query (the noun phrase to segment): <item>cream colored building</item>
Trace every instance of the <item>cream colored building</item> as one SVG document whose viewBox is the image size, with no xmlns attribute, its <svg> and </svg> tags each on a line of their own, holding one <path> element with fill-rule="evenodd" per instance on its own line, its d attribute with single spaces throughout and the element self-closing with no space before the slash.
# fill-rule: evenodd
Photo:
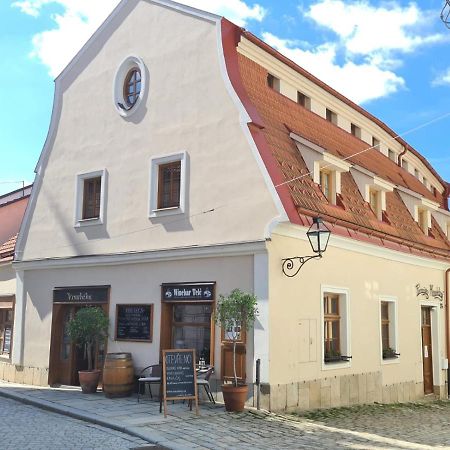
<svg viewBox="0 0 450 450">
<path fill-rule="evenodd" d="M 211 318 L 216 299 L 236 287 L 257 294 L 260 312 L 254 329 L 240 346 L 240 377 L 255 382 L 255 361 L 261 360 L 262 405 L 272 410 L 324 407 L 378 401 L 401 401 L 419 398 L 430 392 L 446 397 L 448 312 L 445 286 L 450 264 L 448 186 L 426 160 L 388 127 L 253 36 L 220 17 L 164 0 L 124 0 L 55 81 L 55 102 L 49 134 L 37 166 L 35 186 L 16 249 L 17 293 L 13 353 L 7 376 L 12 380 L 38 384 L 75 384 L 83 362 L 67 338 L 64 325 L 79 307 L 98 303 L 108 312 L 111 324 L 110 337 L 98 360 L 107 352 L 131 351 L 136 370 L 158 362 L 162 348 L 192 347 L 215 368 L 216 388 L 230 373 L 230 347 Z M 294 278 L 282 272 L 282 260 L 311 254 L 305 233 L 318 215 L 333 233 L 323 258 L 306 263 Z M 127 327 L 127 311 L 142 314 L 144 326 L 136 332 Z"/>
</svg>

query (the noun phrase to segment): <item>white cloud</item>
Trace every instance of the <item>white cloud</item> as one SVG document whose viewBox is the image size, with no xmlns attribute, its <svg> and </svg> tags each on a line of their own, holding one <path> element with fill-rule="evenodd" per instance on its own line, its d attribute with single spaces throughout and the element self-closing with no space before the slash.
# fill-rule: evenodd
<svg viewBox="0 0 450 450">
<path fill-rule="evenodd" d="M 446 85 L 450 85 L 450 66 L 447 70 L 439 74 L 432 82 L 432 86 L 439 86 Z"/>
<path fill-rule="evenodd" d="M 338 45 L 331 43 L 327 43 L 310 50 L 304 50 L 296 46 L 294 42 L 281 39 L 269 33 L 264 33 L 263 36 L 265 41 L 289 58 L 341 93 L 357 103 L 362 103 L 394 93 L 405 85 L 404 79 L 398 76 L 392 71 L 378 67 L 378 65 L 369 59 L 365 62 L 357 64 L 348 59 L 343 65 L 339 65 L 336 61 Z"/>
<path fill-rule="evenodd" d="M 411 3 L 405 8 L 394 2 L 377 7 L 371 5 L 366 1 L 344 2 L 340 0 L 322 0 L 310 6 L 305 15 L 311 19 L 317 24 L 329 29 L 336 33 L 350 53 L 364 55 L 375 52 L 387 53 L 393 51 L 410 52 L 423 45 L 441 42 L 447 39 L 446 35 L 442 33 L 427 33 L 426 30 L 432 25 L 433 17 L 426 11 L 422 11 L 415 3 Z"/>
<path fill-rule="evenodd" d="M 121 0 L 20 0 L 13 3 L 13 6 L 18 8 L 24 13 L 36 17 L 42 13 L 45 6 L 52 4 L 61 6 L 64 12 L 60 14 L 54 14 L 50 17 L 55 23 L 55 28 L 36 34 L 33 38 L 33 49 L 32 56 L 37 58 L 48 67 L 51 76 L 57 76 Z M 265 9 L 256 3 L 251 6 L 242 0 L 216 0 L 212 2 L 208 0 L 188 0 L 184 2 L 192 7 L 223 15 L 237 24 L 242 26 L 249 20 L 261 21 L 266 13 Z"/>
</svg>

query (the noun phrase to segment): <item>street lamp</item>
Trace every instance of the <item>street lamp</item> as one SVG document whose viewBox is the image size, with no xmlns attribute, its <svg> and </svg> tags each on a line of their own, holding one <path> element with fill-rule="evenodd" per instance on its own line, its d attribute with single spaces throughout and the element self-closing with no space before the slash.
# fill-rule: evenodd
<svg viewBox="0 0 450 450">
<path fill-rule="evenodd" d="M 321 258 L 323 253 L 326 251 L 331 233 L 329 229 L 324 224 L 320 217 L 313 218 L 313 223 L 307 233 L 306 233 L 313 251 L 316 254 L 312 256 L 298 256 L 287 258 L 282 260 L 282 272 L 288 277 L 293 277 L 297 275 L 305 263 L 310 260 L 313 259 Z"/>
</svg>

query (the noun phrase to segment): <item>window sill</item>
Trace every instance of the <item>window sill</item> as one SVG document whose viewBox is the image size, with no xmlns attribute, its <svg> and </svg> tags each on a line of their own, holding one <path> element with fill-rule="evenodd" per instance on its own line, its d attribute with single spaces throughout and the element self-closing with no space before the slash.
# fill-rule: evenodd
<svg viewBox="0 0 450 450">
<path fill-rule="evenodd" d="M 173 207 L 165 208 L 151 210 L 149 217 L 151 218 L 158 217 L 168 216 L 172 215 L 183 214 L 184 211 L 179 207 L 181 206 L 177 206 Z"/>
<path fill-rule="evenodd" d="M 103 224 L 103 220 L 100 218 L 92 218 L 90 219 L 81 219 L 77 220 L 74 226 L 76 228 L 84 227 L 86 226 L 99 225 Z"/>
<path fill-rule="evenodd" d="M 351 366 L 351 362 L 349 361 L 344 361 L 340 360 L 342 361 L 338 361 L 328 362 L 322 361 L 322 369 L 323 371 L 336 370 L 350 368 Z"/>
<path fill-rule="evenodd" d="M 381 364 L 383 365 L 387 365 L 396 364 L 400 362 L 400 357 L 398 356 L 393 356 L 395 357 L 383 358 L 381 360 Z"/>
</svg>

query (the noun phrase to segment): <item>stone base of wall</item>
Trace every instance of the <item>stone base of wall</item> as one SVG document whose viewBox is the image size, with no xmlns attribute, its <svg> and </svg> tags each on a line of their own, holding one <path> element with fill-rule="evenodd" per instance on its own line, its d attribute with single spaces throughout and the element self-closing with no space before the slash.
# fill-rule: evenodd
<svg viewBox="0 0 450 450">
<path fill-rule="evenodd" d="M 0 361 L 0 380 L 16 383 L 40 386 L 48 386 L 48 369 L 44 368 L 39 368 L 23 366 L 19 366 L 6 362 Z"/>
<path fill-rule="evenodd" d="M 276 411 L 292 412 L 312 409 L 340 407 L 362 404 L 368 404 L 376 402 L 383 403 L 391 403 L 417 401 L 424 398 L 423 383 L 417 383 L 413 381 L 404 382 L 391 385 L 382 385 L 382 372 L 372 372 L 374 373 L 357 374 L 306 381 L 282 385 L 261 385 L 261 408 Z M 435 390 L 437 397 L 445 398 L 445 388 L 437 386 Z"/>
</svg>

